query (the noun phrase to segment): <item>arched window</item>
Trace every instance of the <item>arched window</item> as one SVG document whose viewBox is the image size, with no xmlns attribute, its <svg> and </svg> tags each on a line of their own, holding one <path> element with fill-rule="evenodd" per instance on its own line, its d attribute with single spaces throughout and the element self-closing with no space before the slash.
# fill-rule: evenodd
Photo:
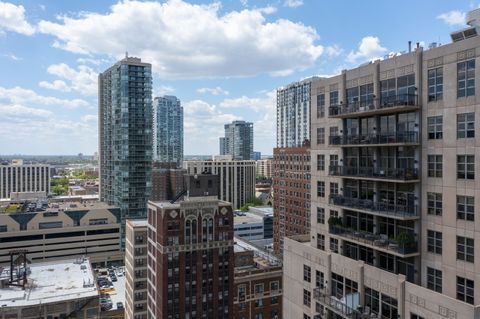
<svg viewBox="0 0 480 319">
<path fill-rule="evenodd" d="M 186 220 L 185 227 L 185 244 L 190 244 L 191 242 L 192 231 L 191 226 L 191 222 L 190 220 Z"/>
<path fill-rule="evenodd" d="M 197 221 L 195 218 L 193 221 L 192 219 L 191 226 L 192 231 L 191 234 L 191 241 L 193 244 L 197 243 Z"/>
</svg>

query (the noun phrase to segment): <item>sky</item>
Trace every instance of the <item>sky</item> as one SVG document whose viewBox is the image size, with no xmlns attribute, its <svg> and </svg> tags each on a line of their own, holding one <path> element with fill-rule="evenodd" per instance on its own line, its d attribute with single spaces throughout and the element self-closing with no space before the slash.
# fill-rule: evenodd
<svg viewBox="0 0 480 319">
<path fill-rule="evenodd" d="M 97 75 L 128 54 L 153 64 L 153 96 L 176 95 L 184 106 L 184 149 L 186 155 L 218 153 L 218 139 L 223 133 L 223 125 L 234 120 L 254 122 L 254 150 L 271 155 L 276 142 L 276 89 L 312 75 L 329 76 L 377 58 L 407 50 L 409 41 L 427 46 L 432 42 L 449 43 L 451 32 L 465 27 L 465 13 L 479 6 L 480 2 L 467 0 L 405 0 L 401 1 L 369 0 L 360 1 L 350 0 L 231 0 L 217 1 L 175 0 L 161 1 L 33 0 L 4 2 L 0 0 L 0 154 L 49 155 L 74 154 L 93 154 L 98 149 L 98 126 Z"/>
</svg>

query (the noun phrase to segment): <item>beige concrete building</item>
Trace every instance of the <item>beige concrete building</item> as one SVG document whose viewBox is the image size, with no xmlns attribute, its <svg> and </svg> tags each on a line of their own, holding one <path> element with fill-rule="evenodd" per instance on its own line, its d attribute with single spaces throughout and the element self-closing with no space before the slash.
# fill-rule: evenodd
<svg viewBox="0 0 480 319">
<path fill-rule="evenodd" d="M 144 220 L 127 220 L 126 225 L 126 241 L 125 260 L 126 276 L 125 299 L 125 319 L 147 319 L 147 232 L 148 224 L 146 219 Z"/>
<path fill-rule="evenodd" d="M 0 265 L 10 262 L 9 251 L 19 249 L 28 249 L 27 257 L 33 262 L 38 262 L 74 258 L 88 255 L 92 263 L 101 263 L 122 261 L 124 257 L 120 244 L 120 228 L 118 208 L 97 201 L 85 202 L 72 201 L 58 202 L 32 202 L 27 201 L 20 203 L 4 203 L 0 210 Z"/>
<path fill-rule="evenodd" d="M 480 138 L 475 133 L 475 127 L 480 127 L 480 112 L 475 111 L 480 103 L 480 39 L 474 27 L 452 35 L 453 43 L 425 50 L 418 47 L 411 52 L 368 64 L 313 83 L 311 100 L 312 128 L 311 158 L 312 176 L 311 232 L 309 236 L 284 240 L 284 286 L 292 288 L 284 291 L 284 317 L 292 318 L 480 318 L 480 245 L 474 243 L 480 239 L 480 219 L 475 216 L 478 211 L 480 194 Z"/>
<path fill-rule="evenodd" d="M 184 161 L 183 166 L 187 171 L 188 174 L 200 174 L 206 172 L 219 176 L 219 199 L 232 203 L 234 209 L 238 209 L 251 199 L 255 197 L 256 165 L 255 160 L 232 160 L 231 155 L 225 155 L 221 156 L 216 156 L 211 160 Z"/>
<path fill-rule="evenodd" d="M 11 197 L 11 193 L 28 192 L 45 192 L 46 194 L 50 193 L 50 165 L 42 164 L 24 164 L 22 160 L 13 160 L 12 163 L 6 165 L 1 163 L 0 168 L 0 199 L 7 199 Z"/>
<path fill-rule="evenodd" d="M 269 158 L 271 159 L 267 159 L 257 160 L 256 163 L 257 176 L 262 177 L 264 177 L 270 179 L 273 177 L 272 172 L 272 167 L 273 159 Z"/>
</svg>

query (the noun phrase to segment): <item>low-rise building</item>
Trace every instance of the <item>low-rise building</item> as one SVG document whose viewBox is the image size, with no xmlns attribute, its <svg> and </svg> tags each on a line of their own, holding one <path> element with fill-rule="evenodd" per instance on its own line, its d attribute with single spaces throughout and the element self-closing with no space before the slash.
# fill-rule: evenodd
<svg viewBox="0 0 480 319">
<path fill-rule="evenodd" d="M 281 261 L 269 253 L 255 246 L 248 242 L 236 237 L 234 249 L 235 263 L 233 300 L 234 298 L 233 319 L 264 318 L 282 319 L 282 266 Z"/>
<path fill-rule="evenodd" d="M 270 207 L 250 207 L 248 212 L 244 212 L 236 211 L 234 217 L 234 228 L 235 236 L 249 241 L 256 240 L 273 239 L 273 209 Z"/>
<path fill-rule="evenodd" d="M 25 269 L 21 267 L 13 267 L 13 278 L 18 286 L 12 285 L 11 276 L 11 268 L 0 268 L 0 319 L 76 318 L 99 318 L 99 294 L 89 260 L 84 258 L 74 260 L 52 261 L 32 265 Z M 15 278 L 21 278 L 18 282 Z"/>
</svg>

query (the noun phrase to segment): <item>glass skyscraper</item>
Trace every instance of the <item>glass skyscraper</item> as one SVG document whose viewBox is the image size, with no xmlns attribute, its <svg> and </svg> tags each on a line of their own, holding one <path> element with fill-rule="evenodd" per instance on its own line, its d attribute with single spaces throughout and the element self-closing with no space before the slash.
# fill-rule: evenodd
<svg viewBox="0 0 480 319">
<path fill-rule="evenodd" d="M 119 207 L 121 212 L 123 235 L 125 227 L 125 218 L 146 218 L 147 204 L 151 191 L 152 151 L 152 81 L 151 64 L 141 62 L 141 59 L 127 56 L 99 75 L 99 130 L 100 200 Z"/>
<path fill-rule="evenodd" d="M 181 167 L 183 159 L 183 108 L 179 99 L 174 96 L 165 96 L 161 97 L 155 97 L 153 104 L 153 158 L 155 161 L 176 163 L 177 167 Z"/>
<path fill-rule="evenodd" d="M 253 132 L 253 123 L 249 122 L 241 121 L 233 121 L 233 122 L 224 126 L 225 130 L 225 137 L 220 137 L 219 142 L 219 151 L 221 155 L 232 155 L 234 160 L 249 160 L 253 159 L 253 147 L 254 143 Z"/>
</svg>

